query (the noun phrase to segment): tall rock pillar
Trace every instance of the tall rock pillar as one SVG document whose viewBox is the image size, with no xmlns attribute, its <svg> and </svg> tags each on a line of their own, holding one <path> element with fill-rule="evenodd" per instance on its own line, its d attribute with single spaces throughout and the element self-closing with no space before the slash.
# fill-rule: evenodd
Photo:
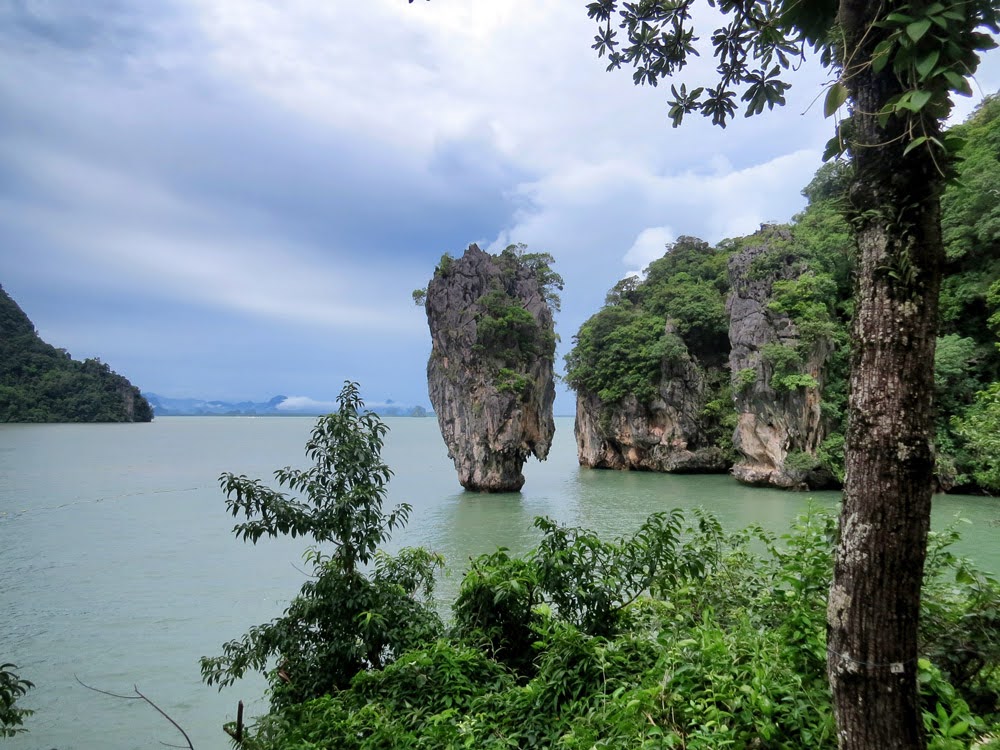
<svg viewBox="0 0 1000 750">
<path fill-rule="evenodd" d="M 545 460 L 555 431 L 552 410 L 555 394 L 553 375 L 555 340 L 552 314 L 538 265 L 524 261 L 548 256 L 521 256 L 513 246 L 497 256 L 486 253 L 473 243 L 459 260 L 444 256 L 426 290 L 425 307 L 433 344 L 427 370 L 429 395 L 461 485 L 468 490 L 492 492 L 517 492 L 524 484 L 522 467 L 529 455 Z"/>
</svg>

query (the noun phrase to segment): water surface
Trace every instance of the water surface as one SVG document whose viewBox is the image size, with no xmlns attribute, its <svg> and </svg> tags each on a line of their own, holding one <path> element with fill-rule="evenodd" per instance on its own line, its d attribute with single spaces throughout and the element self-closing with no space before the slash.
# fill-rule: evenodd
<svg viewBox="0 0 1000 750">
<path fill-rule="evenodd" d="M 303 540 L 263 540 L 255 546 L 236 541 L 216 479 L 222 470 L 268 479 L 280 465 L 305 465 L 303 447 L 314 420 L 307 418 L 160 418 L 148 425 L 0 425 L 0 661 L 14 661 L 37 686 L 23 704 L 38 711 L 28 722 L 30 733 L 5 741 L 11 750 L 34 748 L 149 748 L 182 740 L 149 706 L 93 693 L 80 686 L 74 677 L 106 690 L 129 694 L 135 684 L 185 727 L 199 750 L 229 746 L 220 724 L 234 718 L 237 699 L 246 700 L 249 714 L 264 712 L 261 680 L 255 677 L 220 693 L 201 684 L 197 658 L 218 653 L 222 643 L 278 615 L 301 584 Z M 451 571 L 439 587 L 444 601 L 452 594 L 469 557 L 505 546 L 518 553 L 530 548 L 538 537 L 532 520 L 540 514 L 612 535 L 631 534 L 650 513 L 675 507 L 706 506 L 732 528 L 755 522 L 779 533 L 810 502 L 834 508 L 838 493 L 788 493 L 743 487 L 725 476 L 680 476 L 583 470 L 577 466 L 571 418 L 557 418 L 557 434 L 548 462 L 527 465 L 525 487 L 520 494 L 478 495 L 462 492 L 433 419 L 386 419 L 391 428 L 383 456 L 394 471 L 389 501 L 412 503 L 411 524 L 393 540 L 391 547 L 420 544 L 445 554 Z M 1000 571 L 1000 545 L 995 544 L 1000 503 L 990 498 L 947 496 L 935 500 L 934 525 L 940 529 L 958 512 L 972 521 L 963 527 L 962 551 L 990 571 Z"/>
</svg>

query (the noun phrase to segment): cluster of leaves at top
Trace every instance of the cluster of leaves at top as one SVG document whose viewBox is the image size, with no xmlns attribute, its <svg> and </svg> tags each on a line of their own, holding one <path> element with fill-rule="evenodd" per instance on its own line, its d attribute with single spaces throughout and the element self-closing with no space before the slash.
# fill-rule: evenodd
<svg viewBox="0 0 1000 750">
<path fill-rule="evenodd" d="M 966 491 L 1000 491 L 1000 280 L 1000 96 L 989 97 L 966 123 L 949 131 L 963 140 L 957 180 L 948 186 L 942 200 L 942 226 L 947 256 L 936 361 L 938 475 L 943 485 Z M 567 360 L 567 380 L 575 389 L 596 395 L 612 406 L 631 394 L 644 404 L 657 398 L 664 359 L 689 356 L 710 376 L 705 415 L 720 447 L 731 450 L 731 426 L 735 419 L 726 389 L 751 387 L 757 374 L 751 370 L 726 375 L 721 369 L 729 354 L 728 321 L 724 304 L 729 288 L 726 265 L 729 258 L 758 237 L 724 241 L 714 248 L 685 236 L 669 247 L 666 256 L 650 264 L 644 279 L 627 278 L 609 292 L 606 306 L 581 326 Z M 791 240 L 767 239 L 772 248 L 753 262 L 749 274 L 762 278 L 791 262 L 798 277 L 774 282 L 770 310 L 789 316 L 800 335 L 797 346 L 768 345 L 762 353 L 772 375 L 769 385 L 777 392 L 817 385 L 801 367 L 809 351 L 820 341 L 829 349 L 821 398 L 828 436 L 815 456 L 801 456 L 842 479 L 850 323 L 852 315 L 853 242 L 844 204 L 850 166 L 835 161 L 822 167 L 803 192 L 810 204 L 790 225 Z"/>
<path fill-rule="evenodd" d="M 709 513 L 672 511 L 653 515 L 630 537 L 605 542 L 592 532 L 537 518 L 541 541 L 531 553 L 516 558 L 503 548 L 470 562 L 446 628 L 428 599 L 438 556 L 415 548 L 390 558 L 377 549 L 407 517 L 407 505 L 386 513 L 381 509 L 389 470 L 378 458 L 385 427 L 374 414 L 362 412 L 355 385 L 346 385 L 338 412 L 320 419 L 306 448 L 316 465 L 308 471 L 285 469 L 274 472 L 280 483 L 306 493 L 307 501 L 296 501 L 244 477 L 222 475 L 230 510 L 249 519 L 234 529 L 248 540 L 281 533 L 303 534 L 334 548 L 332 553 L 308 552 L 314 574 L 281 617 L 224 646 L 224 656 L 202 659 L 205 680 L 225 685 L 251 668 L 268 673 L 273 706 L 241 741 L 247 749 L 436 748 L 831 748 L 836 746 L 825 668 L 825 598 L 831 572 L 834 519 L 818 510 L 801 517 L 781 539 L 756 527 L 728 533 Z M 951 530 L 933 537 L 924 593 L 924 626 L 919 667 L 926 729 L 935 750 L 962 748 L 1000 725 L 1000 585 L 949 552 L 958 535 Z"/>
<path fill-rule="evenodd" d="M 98 359 L 74 360 L 65 350 L 57 349 L 39 338 L 30 320 L 4 290 L 0 287 L 0 422 L 99 422 L 150 421 L 153 417 L 152 409 L 137 388 Z M 131 401 L 133 408 L 131 415 L 126 407 L 126 400 Z"/>
</svg>

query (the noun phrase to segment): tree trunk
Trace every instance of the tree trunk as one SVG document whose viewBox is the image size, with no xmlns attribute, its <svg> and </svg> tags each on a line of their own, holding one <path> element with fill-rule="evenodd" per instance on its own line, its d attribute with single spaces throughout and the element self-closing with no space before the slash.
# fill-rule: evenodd
<svg viewBox="0 0 1000 750">
<path fill-rule="evenodd" d="M 930 517 L 933 471 L 933 377 L 938 299 L 943 259 L 938 202 L 944 179 L 926 149 L 918 148 L 904 157 L 903 150 L 911 138 L 897 117 L 880 127 L 875 113 L 901 88 L 889 65 L 880 75 L 871 71 L 872 50 L 885 34 L 871 25 L 876 12 L 891 13 L 893 5 L 843 0 L 839 17 L 846 41 L 843 76 L 852 107 L 851 149 L 856 172 L 851 191 L 851 217 L 855 227 L 858 254 L 844 495 L 839 539 L 828 609 L 828 668 L 841 750 L 911 750 L 925 747 L 916 676 L 920 593 Z"/>
</svg>

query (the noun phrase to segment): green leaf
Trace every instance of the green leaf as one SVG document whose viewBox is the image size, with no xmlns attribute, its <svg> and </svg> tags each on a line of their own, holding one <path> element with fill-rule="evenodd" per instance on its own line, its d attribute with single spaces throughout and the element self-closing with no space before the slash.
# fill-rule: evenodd
<svg viewBox="0 0 1000 750">
<path fill-rule="evenodd" d="M 839 136 L 835 136 L 826 143 L 822 159 L 825 162 L 838 156 L 844 152 L 845 148 Z"/>
<path fill-rule="evenodd" d="M 940 57 L 940 50 L 933 50 L 918 61 L 915 66 L 921 81 L 925 81 L 932 70 L 933 70 Z"/>
<path fill-rule="evenodd" d="M 838 81 L 828 90 L 824 105 L 824 117 L 828 118 L 834 114 L 844 103 L 848 97 L 848 92 L 847 88 L 843 83 Z"/>
<path fill-rule="evenodd" d="M 903 152 L 903 156 L 907 155 L 911 151 L 924 143 L 928 140 L 927 136 L 919 136 L 909 143 L 906 147 Z"/>
<path fill-rule="evenodd" d="M 907 25 L 906 30 L 907 35 L 915 42 L 919 41 L 926 33 L 930 28 L 933 22 L 928 18 L 923 18 Z"/>
<path fill-rule="evenodd" d="M 917 89 L 908 92 L 902 96 L 896 106 L 900 109 L 905 109 L 917 113 L 929 102 L 932 96 L 930 91 Z"/>
<path fill-rule="evenodd" d="M 899 13 L 894 12 L 887 15 L 885 20 L 889 22 L 898 23 L 904 23 L 908 24 L 914 21 L 912 17 L 905 14 Z"/>
<path fill-rule="evenodd" d="M 969 723 L 966 721 L 959 721 L 949 728 L 947 733 L 949 737 L 957 737 L 967 732 L 969 728 Z"/>
<path fill-rule="evenodd" d="M 878 73 L 884 69 L 889 60 L 895 43 L 893 39 L 886 39 L 879 43 L 872 52 L 872 68 L 873 72 Z"/>
<path fill-rule="evenodd" d="M 969 585 L 975 582 L 974 578 L 964 566 L 959 568 L 956 572 L 955 579 L 957 583 Z"/>
<path fill-rule="evenodd" d="M 969 82 L 965 77 L 953 70 L 945 70 L 944 75 L 954 91 L 970 97 L 973 93 Z"/>
</svg>

